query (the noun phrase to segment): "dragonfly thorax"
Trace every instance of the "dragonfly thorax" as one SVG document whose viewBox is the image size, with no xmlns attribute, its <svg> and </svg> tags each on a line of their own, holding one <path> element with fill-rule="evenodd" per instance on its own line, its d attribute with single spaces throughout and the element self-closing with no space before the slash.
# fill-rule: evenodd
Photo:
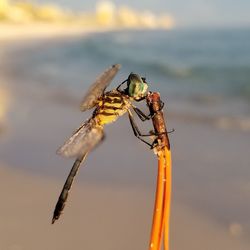
<svg viewBox="0 0 250 250">
<path fill-rule="evenodd" d="M 145 96 L 147 92 L 148 86 L 146 82 L 142 80 L 142 79 L 139 75 L 132 73 L 131 73 L 128 78 L 127 82 L 128 86 L 127 88 L 128 94 L 129 96 L 135 99 L 139 99 Z"/>
<path fill-rule="evenodd" d="M 131 104 L 129 99 L 127 95 L 123 95 L 123 94 L 116 90 L 111 90 L 113 91 L 106 92 L 100 99 L 94 112 L 94 116 L 98 124 L 102 126 L 113 122 L 117 120 L 119 116 L 120 116 L 124 115 L 127 111 Z"/>
</svg>

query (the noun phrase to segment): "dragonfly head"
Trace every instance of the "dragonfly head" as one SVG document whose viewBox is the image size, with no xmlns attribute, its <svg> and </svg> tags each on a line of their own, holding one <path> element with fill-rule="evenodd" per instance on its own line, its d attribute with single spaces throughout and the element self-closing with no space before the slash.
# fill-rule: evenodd
<svg viewBox="0 0 250 250">
<path fill-rule="evenodd" d="M 127 85 L 128 83 L 127 92 L 128 90 L 128 95 L 136 100 L 137 99 L 139 99 L 145 96 L 147 92 L 148 86 L 146 82 L 145 78 L 141 78 L 139 75 L 132 73 L 131 73 L 128 78 Z"/>
</svg>

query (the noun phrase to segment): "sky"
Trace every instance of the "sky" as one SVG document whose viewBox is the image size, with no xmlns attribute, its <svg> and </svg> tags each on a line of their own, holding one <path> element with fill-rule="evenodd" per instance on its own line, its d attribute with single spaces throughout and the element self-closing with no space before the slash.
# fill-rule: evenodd
<svg viewBox="0 0 250 250">
<path fill-rule="evenodd" d="M 182 27 L 250 27 L 250 0 L 187 0 L 189 1 L 181 0 L 112 0 L 117 5 L 126 5 L 138 10 L 150 10 L 157 13 L 166 12 L 172 15 L 177 20 L 177 26 Z M 86 0 L 33 0 L 33 2 L 46 3 L 53 3 L 75 10 L 94 10 L 97 0 L 88 1 Z"/>
</svg>

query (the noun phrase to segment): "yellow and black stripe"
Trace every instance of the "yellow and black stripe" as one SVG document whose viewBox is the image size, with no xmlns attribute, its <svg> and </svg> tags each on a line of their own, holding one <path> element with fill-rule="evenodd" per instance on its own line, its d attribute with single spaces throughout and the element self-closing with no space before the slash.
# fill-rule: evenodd
<svg viewBox="0 0 250 250">
<path fill-rule="evenodd" d="M 102 125 L 107 124 L 113 122 L 120 116 L 124 114 L 127 110 L 128 105 L 127 98 L 123 95 L 120 93 L 116 91 L 113 91 L 106 93 L 101 99 L 98 104 L 98 106 L 95 112 L 95 116 L 98 121 L 99 124 Z"/>
</svg>

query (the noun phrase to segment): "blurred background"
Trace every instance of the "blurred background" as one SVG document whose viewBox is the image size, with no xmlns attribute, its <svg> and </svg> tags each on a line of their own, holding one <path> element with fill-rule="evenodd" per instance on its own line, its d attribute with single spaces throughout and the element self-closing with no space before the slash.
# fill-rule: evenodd
<svg viewBox="0 0 250 250">
<path fill-rule="evenodd" d="M 134 137 L 127 116 L 121 117 L 117 122 L 106 127 L 106 139 L 87 159 L 77 177 L 63 215 L 55 225 L 50 225 L 53 209 L 74 159 L 64 159 L 56 155 L 55 151 L 92 112 L 79 113 L 79 104 L 88 87 L 103 70 L 114 63 L 122 63 L 122 68 L 109 89 L 114 88 L 128 76 L 131 71 L 146 77 L 151 91 L 159 91 L 165 104 L 164 109 L 168 130 L 176 129 L 170 136 L 173 158 L 173 196 L 171 224 L 171 249 L 212 249 L 245 250 L 250 249 L 250 157 L 250 32 L 249 1 L 192 0 L 184 3 L 180 0 L 172 1 L 98 1 L 60 0 L 14 1 L 0 0 L 0 184 L 2 201 L 0 207 L 0 231 L 1 235 L 0 250 L 45 249 L 147 249 L 151 226 L 157 170 L 157 160 L 152 151 Z M 147 132 L 152 128 L 151 122 L 137 122 L 142 131 Z M 147 113 L 147 108 L 142 104 L 142 109 Z"/>
</svg>

